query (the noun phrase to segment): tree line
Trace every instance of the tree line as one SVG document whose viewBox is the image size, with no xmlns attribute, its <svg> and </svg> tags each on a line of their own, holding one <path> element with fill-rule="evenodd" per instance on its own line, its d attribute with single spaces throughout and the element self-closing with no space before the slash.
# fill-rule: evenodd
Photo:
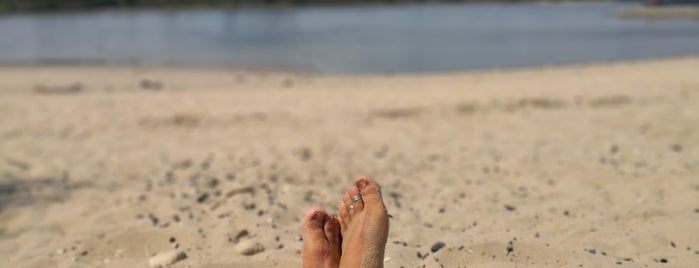
<svg viewBox="0 0 699 268">
<path fill-rule="evenodd" d="M 280 7 L 287 6 L 330 5 L 378 4 L 420 3 L 475 2 L 483 2 L 489 0 L 0 0 L 0 12 L 44 11 L 76 10 L 95 9 L 118 8 L 136 8 L 140 7 L 163 8 L 198 7 L 225 7 L 229 8 L 242 7 L 276 6 Z M 504 2 L 517 2 L 523 0 L 494 0 Z"/>
</svg>

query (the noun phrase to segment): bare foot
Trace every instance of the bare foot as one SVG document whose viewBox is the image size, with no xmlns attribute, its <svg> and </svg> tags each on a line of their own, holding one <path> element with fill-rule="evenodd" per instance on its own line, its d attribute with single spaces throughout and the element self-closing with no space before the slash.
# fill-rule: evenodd
<svg viewBox="0 0 699 268">
<path fill-rule="evenodd" d="M 373 179 L 366 177 L 361 177 L 355 181 L 355 186 L 349 189 L 339 207 L 340 214 L 339 219 L 341 228 L 342 240 L 342 254 L 340 263 L 340 267 L 345 268 L 378 268 L 383 267 L 383 262 L 389 227 L 389 221 L 387 211 L 383 201 L 379 186 Z"/>
<path fill-rule="evenodd" d="M 303 220 L 303 268 L 338 268 L 340 261 L 340 226 L 337 219 L 318 208 L 314 208 L 307 212 Z"/>
</svg>

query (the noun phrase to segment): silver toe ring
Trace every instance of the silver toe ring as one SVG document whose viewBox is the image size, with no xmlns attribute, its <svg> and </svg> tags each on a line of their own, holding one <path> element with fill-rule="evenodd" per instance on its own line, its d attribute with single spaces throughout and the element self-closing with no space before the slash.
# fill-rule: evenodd
<svg viewBox="0 0 699 268">
<path fill-rule="evenodd" d="M 352 202 L 356 202 L 362 200 L 362 195 L 357 195 L 355 196 L 354 196 L 351 198 Z"/>
</svg>

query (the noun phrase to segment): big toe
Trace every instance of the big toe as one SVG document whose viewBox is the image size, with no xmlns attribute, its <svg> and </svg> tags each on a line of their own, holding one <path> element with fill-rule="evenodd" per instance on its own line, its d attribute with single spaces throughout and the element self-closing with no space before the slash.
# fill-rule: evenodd
<svg viewBox="0 0 699 268">
<path fill-rule="evenodd" d="M 313 208 L 307 212 L 303 219 L 303 238 L 304 242 L 310 241 L 327 240 L 325 236 L 324 229 L 325 222 L 327 217 L 329 217 L 327 213 L 322 210 L 318 208 Z"/>
<path fill-rule="evenodd" d="M 379 206 L 383 207 L 383 201 L 381 193 L 380 187 L 376 181 L 369 177 L 359 177 L 355 182 L 356 187 L 358 188 L 364 200 L 364 205 L 367 207 L 375 206 Z"/>
</svg>

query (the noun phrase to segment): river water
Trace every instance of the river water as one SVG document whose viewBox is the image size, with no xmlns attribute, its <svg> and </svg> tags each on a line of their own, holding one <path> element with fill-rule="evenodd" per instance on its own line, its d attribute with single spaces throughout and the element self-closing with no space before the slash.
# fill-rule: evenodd
<svg viewBox="0 0 699 268">
<path fill-rule="evenodd" d="M 513 67 L 651 58 L 699 53 L 699 21 L 655 21 L 622 19 L 613 15 L 616 11 L 634 6 L 628 2 L 550 4 L 540 3 L 510 4 L 437 4 L 371 7 L 307 8 L 218 10 L 214 9 L 172 10 L 111 11 L 45 14 L 0 15 L 0 64 L 117 64 L 140 65 L 218 65 L 243 68 L 272 68 L 334 73 L 424 72 Z"/>
</svg>

